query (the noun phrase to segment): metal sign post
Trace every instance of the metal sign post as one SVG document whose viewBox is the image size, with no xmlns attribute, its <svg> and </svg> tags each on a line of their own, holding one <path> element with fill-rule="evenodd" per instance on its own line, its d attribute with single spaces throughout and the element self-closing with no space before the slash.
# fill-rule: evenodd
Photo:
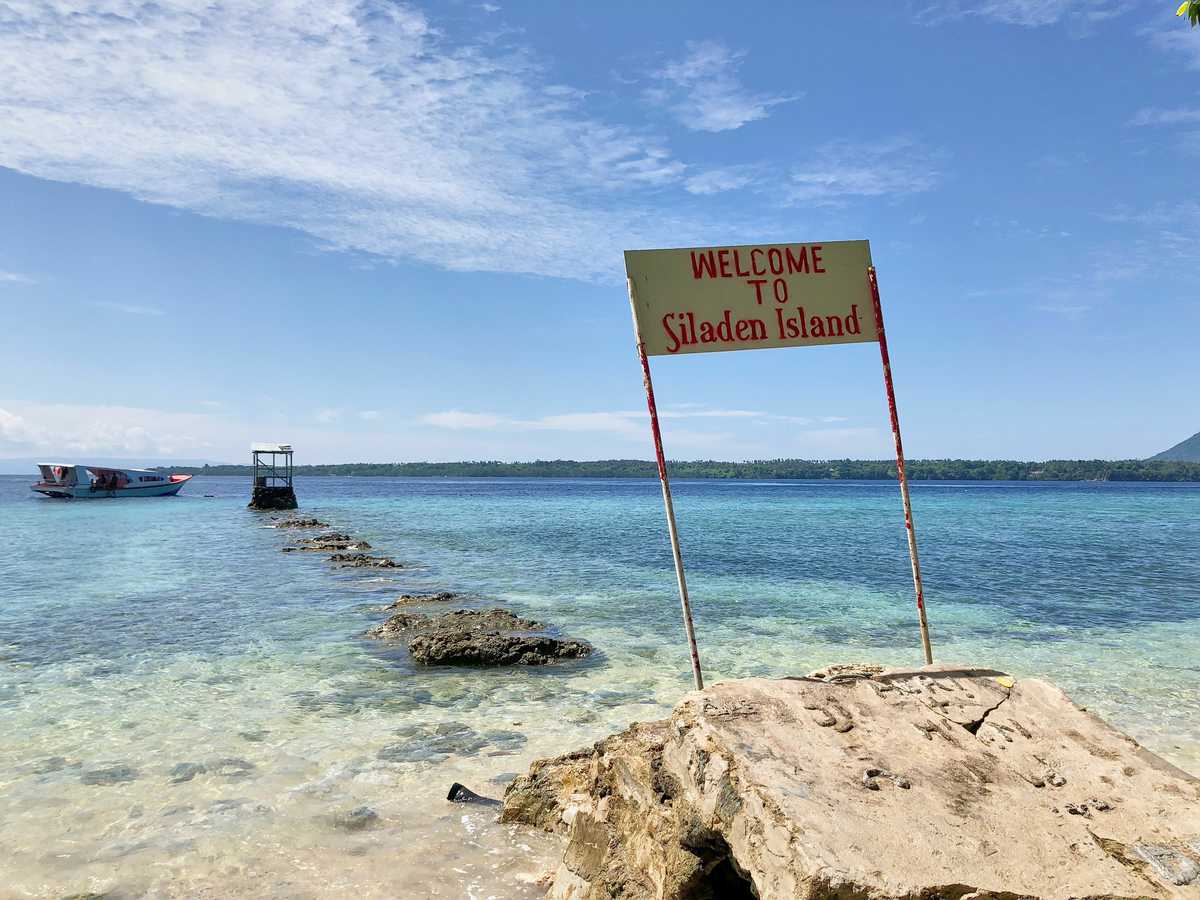
<svg viewBox="0 0 1200 900">
<path fill-rule="evenodd" d="M 867 268 L 867 276 L 870 287 L 878 342 L 880 351 L 888 405 L 897 461 L 897 471 L 902 499 L 910 560 L 914 584 L 922 644 L 926 665 L 932 664 L 933 660 L 924 600 L 923 589 L 915 531 L 898 414 L 876 273 L 874 265 Z"/>
<path fill-rule="evenodd" d="M 656 454 L 657 463 L 677 579 L 685 631 L 688 642 L 695 685 L 697 690 L 703 690 L 704 686 L 676 524 L 650 370 L 644 342 L 642 338 L 636 312 L 634 281 L 630 278 L 628 282 L 629 297 L 631 305 L 635 335 L 642 372 Z"/>
</svg>

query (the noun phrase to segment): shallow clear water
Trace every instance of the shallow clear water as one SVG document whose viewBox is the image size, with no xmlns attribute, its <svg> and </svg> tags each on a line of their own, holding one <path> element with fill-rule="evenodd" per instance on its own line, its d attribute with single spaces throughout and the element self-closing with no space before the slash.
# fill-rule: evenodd
<svg viewBox="0 0 1200 900">
<path fill-rule="evenodd" d="M 317 515 L 415 568 L 385 573 L 333 572 L 319 555 L 281 554 L 290 533 L 264 527 L 271 517 L 246 510 L 246 479 L 196 479 L 175 499 L 66 502 L 34 497 L 25 478 L 0 477 L 0 896 L 49 898 L 91 889 L 125 897 L 531 897 L 556 848 L 552 838 L 495 823 L 493 810 L 445 803 L 445 791 L 456 780 L 492 797 L 534 758 L 581 746 L 631 722 L 660 716 L 690 687 L 690 677 L 656 481 L 298 479 L 303 515 Z M 1076 698 L 1185 768 L 1200 772 L 1200 485 L 918 483 L 914 500 L 936 657 L 1053 678 Z M 921 662 L 897 489 L 892 483 L 681 482 L 673 486 L 707 678 L 796 674 L 836 661 Z M 542 670 L 474 671 L 413 668 L 405 655 L 360 638 L 400 591 L 466 591 L 480 604 L 500 603 L 593 642 L 601 652 L 587 663 Z M 346 830 L 337 819 L 364 805 L 378 816 L 361 830 Z"/>
</svg>

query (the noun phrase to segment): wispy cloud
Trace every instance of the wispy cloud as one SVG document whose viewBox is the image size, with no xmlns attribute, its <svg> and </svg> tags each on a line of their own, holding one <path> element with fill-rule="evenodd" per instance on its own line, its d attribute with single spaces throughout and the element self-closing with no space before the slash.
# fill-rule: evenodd
<svg viewBox="0 0 1200 900">
<path fill-rule="evenodd" d="M 819 148 L 809 160 L 792 169 L 787 190 L 793 202 L 835 204 L 857 197 L 897 196 L 922 192 L 932 189 L 941 179 L 940 156 L 909 137 L 896 137 L 872 143 L 830 142 Z"/>
<path fill-rule="evenodd" d="M 32 277 L 19 273 L 0 270 L 0 283 L 28 284 L 32 284 L 36 283 Z"/>
<path fill-rule="evenodd" d="M 926 24 L 936 24 L 957 19 L 972 17 L 1003 24 L 1031 27 L 1054 25 L 1069 17 L 1081 23 L 1097 22 L 1112 18 L 1128 11 L 1131 4 L 1117 0 L 1093 0 L 1084 5 L 1074 0 L 969 0 L 937 0 L 922 5 L 915 13 L 916 21 Z"/>
<path fill-rule="evenodd" d="M 472 44 L 451 38 L 411 7 L 382 0 L 201 5 L 179 0 L 84 0 L 67 15 L 54 4 L 9 5 L 0 35 L 0 119 L 0 164 L 34 176 L 111 188 L 150 201 L 226 218 L 298 228 L 332 247 L 466 270 L 506 271 L 590 278 L 618 271 L 623 246 L 652 245 L 670 236 L 696 240 L 705 227 L 699 216 L 672 213 L 646 197 L 646 188 L 681 187 L 686 168 L 660 137 L 590 115 L 580 92 L 548 80 L 547 67 L 525 48 L 501 42 Z M 746 93 L 731 75 L 735 56 L 697 57 L 669 68 L 675 86 L 711 100 L 701 121 L 705 128 L 730 128 L 760 116 L 780 98 Z M 746 104 L 740 113 L 720 110 L 734 103 Z"/>
<path fill-rule="evenodd" d="M 621 434 L 644 434 L 649 413 L 645 410 L 590 411 L 549 415 L 537 418 L 526 419 L 495 414 L 451 410 L 423 415 L 418 421 L 438 428 L 457 429 L 525 431 L 540 430 L 575 432 L 605 432 Z M 845 421 L 843 417 L 829 416 L 817 418 L 774 414 L 758 410 L 706 408 L 685 405 L 677 408 L 666 408 L 659 411 L 660 419 L 665 421 L 684 420 L 740 420 L 756 423 L 782 423 L 805 426 L 820 422 L 825 424 Z"/>
<path fill-rule="evenodd" d="M 689 193 L 697 195 L 711 195 L 727 191 L 737 190 L 752 184 L 756 177 L 748 167 L 726 167 L 700 171 L 688 177 L 685 181 L 685 188 Z"/>
<path fill-rule="evenodd" d="M 165 311 L 157 307 L 135 304 L 107 301 L 94 301 L 87 304 L 96 308 L 132 315 L 165 316 Z"/>
<path fill-rule="evenodd" d="M 1074 320 L 1081 318 L 1083 314 L 1092 308 L 1090 305 L 1076 304 L 1078 305 L 1065 305 L 1043 304 L 1034 306 L 1034 310 L 1050 313 Z"/>
<path fill-rule="evenodd" d="M 1170 30 L 1151 29 L 1144 29 L 1141 33 L 1149 38 L 1153 45 L 1164 52 L 1178 57 L 1185 66 L 1191 69 L 1200 69 L 1200 42 L 1190 28 L 1178 27 Z"/>
<path fill-rule="evenodd" d="M 1200 123 L 1200 107 L 1184 108 L 1151 108 L 1141 109 L 1128 123 L 1133 127 L 1147 126 L 1187 124 L 1193 124 Z"/>
<path fill-rule="evenodd" d="M 681 125 L 694 131 L 719 132 L 737 129 L 751 122 L 766 118 L 772 107 L 796 99 L 796 95 L 789 96 L 754 92 L 744 86 L 737 75 L 744 54 L 734 52 L 718 41 L 688 42 L 686 56 L 671 62 L 655 73 L 655 85 L 644 92 L 644 98 L 654 105 L 666 108 Z"/>
</svg>

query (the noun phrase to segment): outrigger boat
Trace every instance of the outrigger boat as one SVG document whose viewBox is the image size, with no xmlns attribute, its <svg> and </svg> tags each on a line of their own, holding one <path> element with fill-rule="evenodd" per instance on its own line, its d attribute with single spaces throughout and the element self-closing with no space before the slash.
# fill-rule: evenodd
<svg viewBox="0 0 1200 900">
<path fill-rule="evenodd" d="M 43 480 L 31 485 L 32 490 L 51 497 L 84 499 L 94 498 L 174 496 L 192 476 L 187 474 L 167 474 L 149 469 L 124 469 L 96 466 L 48 463 L 38 465 Z"/>
</svg>

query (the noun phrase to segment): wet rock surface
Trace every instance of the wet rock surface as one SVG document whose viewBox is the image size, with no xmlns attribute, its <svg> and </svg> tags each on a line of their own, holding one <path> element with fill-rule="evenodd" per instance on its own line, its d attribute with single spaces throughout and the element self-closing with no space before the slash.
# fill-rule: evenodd
<svg viewBox="0 0 1200 900">
<path fill-rule="evenodd" d="M 462 594 L 448 591 L 443 591 L 431 594 L 404 594 L 385 607 L 386 611 L 415 605 L 436 604 L 459 601 L 466 599 Z"/>
<path fill-rule="evenodd" d="M 329 562 L 338 568 L 369 568 L 382 569 L 403 568 L 402 564 L 398 563 L 389 557 L 369 555 L 365 553 L 357 552 L 355 553 L 334 553 L 328 557 Z"/>
<path fill-rule="evenodd" d="M 526 635 L 510 633 L 456 634 L 435 633 L 416 637 L 408 646 L 415 662 L 430 665 L 496 666 L 505 665 L 539 666 L 561 661 L 583 658 L 591 654 L 591 647 L 585 642 L 539 635 Z"/>
<path fill-rule="evenodd" d="M 394 641 L 407 640 L 410 653 L 415 662 L 432 665 L 489 666 L 512 665 L 541 665 L 588 656 L 593 648 L 585 642 L 553 636 L 544 623 L 520 617 L 505 609 L 494 608 L 483 610 L 458 610 L 439 616 L 426 616 L 413 613 L 396 613 L 385 622 L 366 632 L 369 637 Z"/>
<path fill-rule="evenodd" d="M 901 671 L 837 667 L 808 678 L 731 680 L 688 695 L 667 720 L 635 726 L 586 749 L 536 763 L 506 791 L 501 818 L 567 834 L 568 843 L 547 895 L 564 900 L 620 896 L 626 900 L 905 898 L 1121 898 L 1200 897 L 1200 781 L 1155 756 L 1042 681 L 1014 679 L 1000 672 L 943 666 Z"/>
<path fill-rule="evenodd" d="M 520 617 L 500 607 L 482 610 L 456 610 L 440 616 L 428 616 L 415 613 L 397 613 L 380 625 L 367 631 L 369 637 L 396 640 L 408 638 L 418 633 L 439 632 L 532 631 L 542 631 L 547 627 L 543 623 Z"/>
<path fill-rule="evenodd" d="M 323 552 L 352 550 L 357 551 L 371 550 L 371 545 L 367 542 L 342 533 L 332 533 L 309 538 L 298 538 L 295 545 L 283 547 L 281 552 Z"/>
<path fill-rule="evenodd" d="M 329 523 L 313 518 L 287 518 L 275 520 L 272 527 L 283 529 L 294 529 L 327 528 L 331 527 Z"/>
</svg>

